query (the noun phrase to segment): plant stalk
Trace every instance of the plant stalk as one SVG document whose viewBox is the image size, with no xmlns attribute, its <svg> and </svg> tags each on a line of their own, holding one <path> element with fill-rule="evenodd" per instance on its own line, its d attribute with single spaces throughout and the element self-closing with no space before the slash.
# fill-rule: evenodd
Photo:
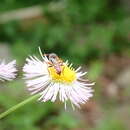
<svg viewBox="0 0 130 130">
<path fill-rule="evenodd" d="M 30 97 L 23 101 L 18 104 L 17 104 L 14 106 L 10 108 L 6 111 L 0 114 L 0 119 L 4 118 L 5 117 L 18 109 L 26 104 L 31 102 L 32 101 L 36 99 L 41 95 L 37 94 L 35 95 Z"/>
</svg>

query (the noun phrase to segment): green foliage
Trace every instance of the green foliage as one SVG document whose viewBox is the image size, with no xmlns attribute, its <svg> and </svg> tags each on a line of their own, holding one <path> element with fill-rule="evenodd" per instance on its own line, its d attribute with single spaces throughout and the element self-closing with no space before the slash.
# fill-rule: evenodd
<svg viewBox="0 0 130 130">
<path fill-rule="evenodd" d="M 19 21 L 10 21 L 4 24 L 0 24 L 0 43 L 5 42 L 11 45 L 11 49 L 13 56 L 17 61 L 19 65 L 20 70 L 23 65 L 26 57 L 30 55 L 35 54 L 39 56 L 38 50 L 38 46 L 42 47 L 43 53 L 47 53 L 54 52 L 56 53 L 65 60 L 69 59 L 69 62 L 74 62 L 76 65 L 83 64 L 90 66 L 89 69 L 88 78 L 95 81 L 101 76 L 105 68 L 104 63 L 103 63 L 109 56 L 114 55 L 123 55 L 130 56 L 130 23 L 129 12 L 127 12 L 124 5 L 117 0 L 72 0 L 33 0 L 29 1 L 25 0 L 2 0 L 0 6 L 0 13 L 9 12 L 12 10 L 17 9 L 39 5 L 43 8 L 43 17 L 26 20 L 26 19 Z M 77 119 L 69 112 L 65 112 L 62 108 L 58 103 L 54 104 L 50 103 L 38 103 L 34 102 L 27 105 L 20 110 L 4 119 L 0 123 L 0 130 L 4 130 L 12 128 L 12 130 L 39 130 L 46 129 L 63 130 L 74 129 L 80 126 L 81 121 Z M 21 74 L 16 81 L 12 83 L 7 84 L 2 89 L 0 85 L 0 112 L 1 112 L 16 104 L 27 97 L 28 94 L 23 94 L 27 91 L 24 90 L 25 86 L 19 78 L 21 78 Z M 109 114 L 104 113 L 104 119 L 97 126 L 96 130 L 125 130 L 124 123 L 120 120 L 112 117 L 108 118 Z M 94 89 L 98 92 L 98 86 Z M 102 97 L 97 92 L 98 97 Z"/>
<path fill-rule="evenodd" d="M 108 118 L 104 120 L 99 124 L 98 128 L 95 129 L 99 130 L 126 130 L 126 128 L 123 122 L 117 118 L 115 117 L 113 117 L 109 118 L 111 117 Z"/>
<path fill-rule="evenodd" d="M 104 68 L 102 67 L 104 67 L 102 62 L 100 61 L 96 61 L 93 63 L 91 63 L 91 67 L 89 69 L 88 75 L 89 79 L 94 80 L 95 80 L 101 75 Z"/>
<path fill-rule="evenodd" d="M 111 53 L 121 53 L 122 49 L 121 48 L 127 49 L 130 45 L 127 41 L 127 37 L 129 33 L 129 29 L 128 29 L 130 21 L 129 19 L 125 19 L 123 14 L 119 14 L 121 16 L 116 19 L 112 19 L 119 13 L 112 13 L 117 9 L 123 10 L 123 6 L 122 9 L 119 4 L 115 2 L 113 6 L 115 5 L 115 10 L 108 10 L 109 5 L 109 1 L 105 0 L 96 0 L 94 3 L 90 0 L 70 0 L 66 1 L 62 1 L 60 2 L 63 7 L 58 12 L 58 8 L 53 11 L 46 3 L 43 7 L 44 16 L 46 20 L 46 24 L 41 20 L 35 21 L 37 22 L 31 24 L 29 27 L 23 23 L 19 22 L 10 22 L 4 25 L 1 25 L 0 37 L 3 38 L 0 40 L 11 42 L 12 44 L 16 44 L 20 42 L 27 45 L 24 49 L 25 53 L 21 55 L 21 59 L 23 60 L 28 51 L 29 46 L 31 46 L 29 50 L 34 51 L 34 47 L 35 48 L 40 45 L 45 52 L 52 52 L 50 51 L 56 52 L 60 55 L 64 57 L 71 57 L 72 61 L 78 63 L 82 62 L 89 61 L 94 58 L 102 58 Z M 13 48 L 14 55 L 17 55 L 17 52 L 19 52 L 17 45 L 14 45 Z M 105 15 L 109 15 L 109 19 L 104 16 L 103 12 Z M 104 23 L 100 24 L 102 18 Z M 54 1 L 53 4 L 56 4 Z M 17 51 L 14 50 L 17 48 Z M 66 52 L 64 56 L 64 52 Z M 20 25 L 23 24 L 23 26 Z M 23 59 L 22 56 L 23 55 Z"/>
<path fill-rule="evenodd" d="M 58 130 L 63 130 L 76 128 L 79 124 L 81 122 L 78 120 L 74 120 L 76 119 L 72 116 L 69 115 L 71 114 L 63 111 L 59 113 L 61 114 L 59 116 L 55 116 L 51 119 L 45 124 L 45 128 L 48 129 L 55 126 L 55 128 L 56 126 Z"/>
</svg>

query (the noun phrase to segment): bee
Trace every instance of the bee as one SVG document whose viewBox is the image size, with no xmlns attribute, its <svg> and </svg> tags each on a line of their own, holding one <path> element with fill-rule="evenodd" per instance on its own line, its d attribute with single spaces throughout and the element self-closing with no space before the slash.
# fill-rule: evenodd
<svg viewBox="0 0 130 130">
<path fill-rule="evenodd" d="M 60 75 L 62 71 L 61 65 L 62 66 L 63 66 L 63 62 L 55 53 L 52 53 L 48 54 L 43 54 L 48 58 L 49 62 L 48 61 L 49 67 L 53 67 L 52 66 L 55 68 L 56 72 L 56 73 Z"/>
</svg>

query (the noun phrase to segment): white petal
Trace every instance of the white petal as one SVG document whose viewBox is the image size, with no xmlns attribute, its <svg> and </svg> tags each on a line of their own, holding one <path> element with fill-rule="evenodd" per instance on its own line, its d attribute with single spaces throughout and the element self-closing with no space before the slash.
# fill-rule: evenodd
<svg viewBox="0 0 130 130">
<path fill-rule="evenodd" d="M 60 84 L 59 95 L 59 99 L 63 102 L 67 100 L 66 89 L 67 86 L 63 84 Z"/>
<path fill-rule="evenodd" d="M 55 101 L 58 94 L 59 90 L 60 87 L 58 83 L 55 83 L 53 87 L 54 87 L 54 92 L 53 96 L 51 100 L 53 103 Z"/>
<path fill-rule="evenodd" d="M 44 102 L 50 99 L 47 99 L 52 96 L 53 88 L 54 83 L 51 83 L 45 90 L 40 93 L 41 97 L 38 99 Z"/>
<path fill-rule="evenodd" d="M 17 70 L 15 66 L 16 66 L 16 60 L 13 60 L 13 61 L 7 64 L 5 64 L 4 60 L 0 65 L 0 79 L 1 81 L 8 80 L 13 80 L 16 76 L 16 74 Z"/>
<path fill-rule="evenodd" d="M 75 72 L 78 72 L 81 68 L 81 66 L 77 68 Z"/>
<path fill-rule="evenodd" d="M 77 75 L 77 77 L 81 77 L 87 74 L 87 72 L 78 72 Z"/>
<path fill-rule="evenodd" d="M 30 56 L 30 60 L 29 58 L 26 59 L 27 63 L 27 65 L 26 63 L 24 67 L 23 68 L 24 73 L 25 71 L 24 77 L 25 75 L 25 79 L 33 78 L 38 76 L 47 75 L 48 75 L 48 69 L 46 68 L 48 68 L 46 63 L 44 62 L 42 62 L 36 57 L 35 56 L 33 57 Z"/>
<path fill-rule="evenodd" d="M 28 87 L 37 85 L 41 83 L 45 84 L 44 83 L 44 82 L 49 81 L 49 77 L 47 76 L 43 76 L 35 79 L 29 80 L 26 81 L 26 83 Z"/>
</svg>

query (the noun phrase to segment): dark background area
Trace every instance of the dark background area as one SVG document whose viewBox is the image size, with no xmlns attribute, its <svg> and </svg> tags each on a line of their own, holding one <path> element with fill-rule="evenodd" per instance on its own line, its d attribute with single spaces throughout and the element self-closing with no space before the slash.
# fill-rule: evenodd
<svg viewBox="0 0 130 130">
<path fill-rule="evenodd" d="M 19 72 L 16 80 L 0 84 L 0 112 L 2 112 L 14 105 L 29 97 L 30 96 L 22 79 L 22 68 L 25 62 L 25 58 L 30 55 L 35 55 L 39 57 L 38 46 L 41 46 L 43 52 L 49 53 L 54 52 L 59 55 L 62 59 L 67 60 L 67 59 L 75 65 L 73 67 L 82 66 L 84 70 L 89 72 L 85 77 L 97 83 L 93 86 L 94 92 L 94 96 L 89 102 L 82 106 L 80 110 L 73 111 L 69 104 L 66 111 L 64 109 L 64 105 L 58 101 L 54 103 L 49 102 L 43 103 L 37 102 L 35 101 L 26 105 L 2 120 L 0 122 L 0 130 L 79 130 L 129 130 L 130 128 L 130 72 L 130 0 L 33 0 L 29 1 L 25 0 L 1 0 L 0 5 L 0 60 L 4 59 L 8 61 L 16 58 L 18 66 Z"/>
</svg>

